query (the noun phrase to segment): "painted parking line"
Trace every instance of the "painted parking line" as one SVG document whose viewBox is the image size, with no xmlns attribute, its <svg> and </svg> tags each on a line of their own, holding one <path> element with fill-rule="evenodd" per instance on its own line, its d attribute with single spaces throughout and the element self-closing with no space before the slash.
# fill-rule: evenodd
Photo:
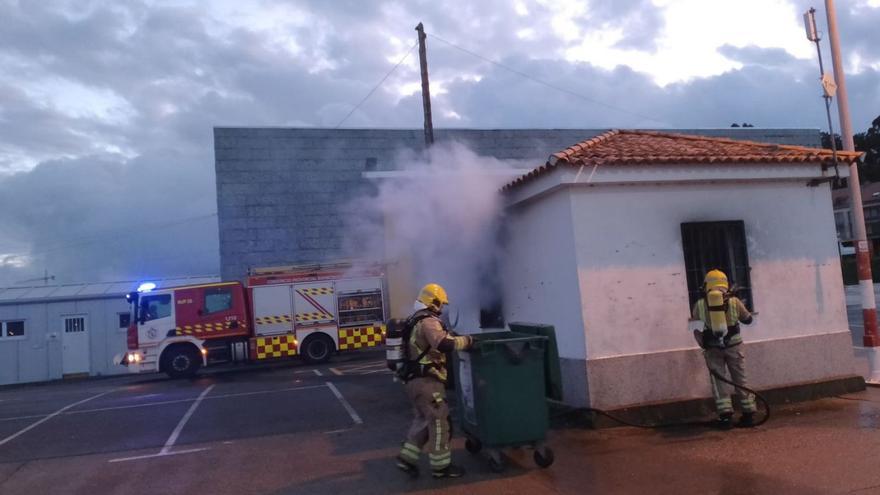
<svg viewBox="0 0 880 495">
<path fill-rule="evenodd" d="M 320 370 L 316 369 L 311 370 L 318 376 L 323 376 L 323 374 Z"/>
<path fill-rule="evenodd" d="M 205 389 L 187 411 L 181 420 L 171 434 L 159 454 L 167 454 L 175 444 L 181 432 L 195 411 L 204 399 L 205 397 L 216 385 L 212 384 Z"/>
<path fill-rule="evenodd" d="M 378 361 L 365 364 L 361 364 L 352 366 L 341 367 L 345 372 L 354 371 L 358 371 L 375 368 L 381 366 L 385 366 L 386 361 Z"/>
<path fill-rule="evenodd" d="M 335 386 L 334 384 L 328 381 L 326 385 L 336 397 L 340 402 L 346 410 L 352 419 L 354 423 L 359 425 L 364 423 L 363 421 L 354 409 Z"/>
<path fill-rule="evenodd" d="M 193 413 L 202 401 L 210 401 L 219 399 L 285 392 L 324 388 L 327 385 L 316 385 L 257 391 L 214 395 L 210 396 L 206 395 L 216 385 L 211 385 L 201 393 L 199 398 L 173 401 L 165 401 L 161 403 L 154 403 L 106 408 L 102 410 L 111 410 L 136 407 L 146 407 L 152 405 L 158 405 L 166 403 L 193 402 L 188 410 L 172 433 L 159 453 L 112 459 L 107 462 L 114 463 L 147 459 L 200 452 L 210 449 L 209 447 L 180 450 L 171 450 Z"/>
<path fill-rule="evenodd" d="M 117 388 L 112 390 L 106 391 L 68 405 L 50 414 L 43 417 L 39 420 L 0 441 L 0 446 L 2 446 L 16 438 L 57 416 L 72 408 L 98 398 L 118 390 Z"/>
<path fill-rule="evenodd" d="M 145 403 L 87 409 L 80 409 L 63 413 L 65 416 L 70 415 L 100 412 L 158 406 L 191 402 L 197 400 L 197 398 L 189 398 L 164 401 L 148 402 Z M 324 388 L 326 385 L 314 385 L 310 386 L 292 387 L 278 389 L 273 389 L 256 391 L 220 394 L 204 398 L 206 400 L 215 400 L 238 397 L 278 393 L 301 390 Z M 0 422 L 7 421 L 14 421 L 26 419 L 41 418 L 45 415 L 32 415 L 26 416 L 0 418 Z"/>
<path fill-rule="evenodd" d="M 193 453 L 209 450 L 206 446 L 205 448 L 200 448 L 181 450 L 166 453 L 152 454 L 137 456 L 122 458 L 114 459 L 107 462 L 114 463 L 154 458 L 170 456 Z"/>
<path fill-rule="evenodd" d="M 361 363 L 330 368 L 329 369 L 330 372 L 338 376 L 349 375 L 364 375 L 387 371 L 386 362 L 385 360 L 380 360 L 367 363 Z"/>
<path fill-rule="evenodd" d="M 177 425 L 158 454 L 146 455 L 115 459 L 108 461 L 112 463 L 166 456 L 198 452 L 208 450 L 208 448 L 189 449 L 175 452 L 171 452 L 171 449 L 174 445 L 183 429 L 205 397 L 216 385 L 212 384 L 203 390 L 186 412 Z"/>
</svg>

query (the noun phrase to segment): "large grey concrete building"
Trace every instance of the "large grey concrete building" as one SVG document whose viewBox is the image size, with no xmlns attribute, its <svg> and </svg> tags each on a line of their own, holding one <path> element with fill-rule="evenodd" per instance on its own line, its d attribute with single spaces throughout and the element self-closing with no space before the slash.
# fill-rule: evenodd
<svg viewBox="0 0 880 495">
<path fill-rule="evenodd" d="M 351 198 L 370 192 L 370 185 L 363 172 L 393 170 L 395 157 L 403 150 L 424 151 L 423 131 L 419 129 L 236 128 L 219 127 L 214 129 L 221 272 L 223 280 L 243 279 L 251 267 L 269 266 L 334 260 L 344 256 L 344 215 L 359 213 L 345 210 Z M 503 129 L 497 130 L 444 129 L 434 131 L 437 142 L 454 140 L 465 144 L 478 154 L 501 159 L 534 160 L 534 167 L 542 164 L 550 154 L 602 133 L 605 129 Z M 676 130 L 672 132 L 816 147 L 821 145 L 820 132 L 814 129 L 725 128 Z"/>
</svg>

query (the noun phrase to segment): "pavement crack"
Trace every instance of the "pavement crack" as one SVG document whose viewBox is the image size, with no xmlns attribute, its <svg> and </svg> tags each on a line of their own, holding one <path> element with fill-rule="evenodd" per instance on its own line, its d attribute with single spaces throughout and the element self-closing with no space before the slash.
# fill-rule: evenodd
<svg viewBox="0 0 880 495">
<path fill-rule="evenodd" d="M 30 461 L 26 461 L 18 464 L 18 466 L 7 476 L 1 481 L 0 482 L 0 487 L 1 487 L 7 483 L 10 479 L 26 465 Z"/>
<path fill-rule="evenodd" d="M 873 485 L 861 488 L 859 488 L 846 492 L 849 494 L 864 492 L 868 490 L 873 490 L 877 488 L 880 488 L 880 484 L 876 484 L 878 485 Z"/>
</svg>

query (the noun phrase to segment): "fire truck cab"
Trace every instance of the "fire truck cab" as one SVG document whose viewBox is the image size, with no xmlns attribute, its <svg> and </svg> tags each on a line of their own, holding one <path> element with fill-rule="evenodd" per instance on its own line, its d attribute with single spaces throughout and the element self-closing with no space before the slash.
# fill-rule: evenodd
<svg viewBox="0 0 880 495">
<path fill-rule="evenodd" d="M 133 372 L 164 372 L 173 377 L 192 376 L 203 366 L 231 362 L 259 362 L 301 356 L 310 363 L 326 362 L 334 353 L 380 346 L 384 340 L 386 313 L 384 274 L 379 266 L 358 267 L 344 263 L 331 265 L 289 266 L 252 270 L 246 286 L 236 281 L 168 288 L 149 287 L 127 295 L 132 315 L 128 333 L 128 352 L 118 360 Z"/>
</svg>

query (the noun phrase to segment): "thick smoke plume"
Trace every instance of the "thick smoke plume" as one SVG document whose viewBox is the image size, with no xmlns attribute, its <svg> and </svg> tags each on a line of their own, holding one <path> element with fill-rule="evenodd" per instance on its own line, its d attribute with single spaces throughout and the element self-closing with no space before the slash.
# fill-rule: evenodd
<svg viewBox="0 0 880 495">
<path fill-rule="evenodd" d="M 356 201 L 352 218 L 358 218 L 351 227 L 357 240 L 349 250 L 353 258 L 381 261 L 388 266 L 390 282 L 400 284 L 392 273 L 407 273 L 409 297 L 397 297 L 391 310 L 398 315 L 410 312 L 419 287 L 430 282 L 440 283 L 447 291 L 452 303 L 452 313 L 460 316 L 458 329 L 464 332 L 476 331 L 479 324 L 479 311 L 496 303 L 498 298 L 496 263 L 499 250 L 499 228 L 502 210 L 501 198 L 498 191 L 524 164 L 480 156 L 457 142 L 434 145 L 425 155 L 406 151 L 397 158 L 393 177 L 378 179 L 376 196 Z"/>
</svg>

